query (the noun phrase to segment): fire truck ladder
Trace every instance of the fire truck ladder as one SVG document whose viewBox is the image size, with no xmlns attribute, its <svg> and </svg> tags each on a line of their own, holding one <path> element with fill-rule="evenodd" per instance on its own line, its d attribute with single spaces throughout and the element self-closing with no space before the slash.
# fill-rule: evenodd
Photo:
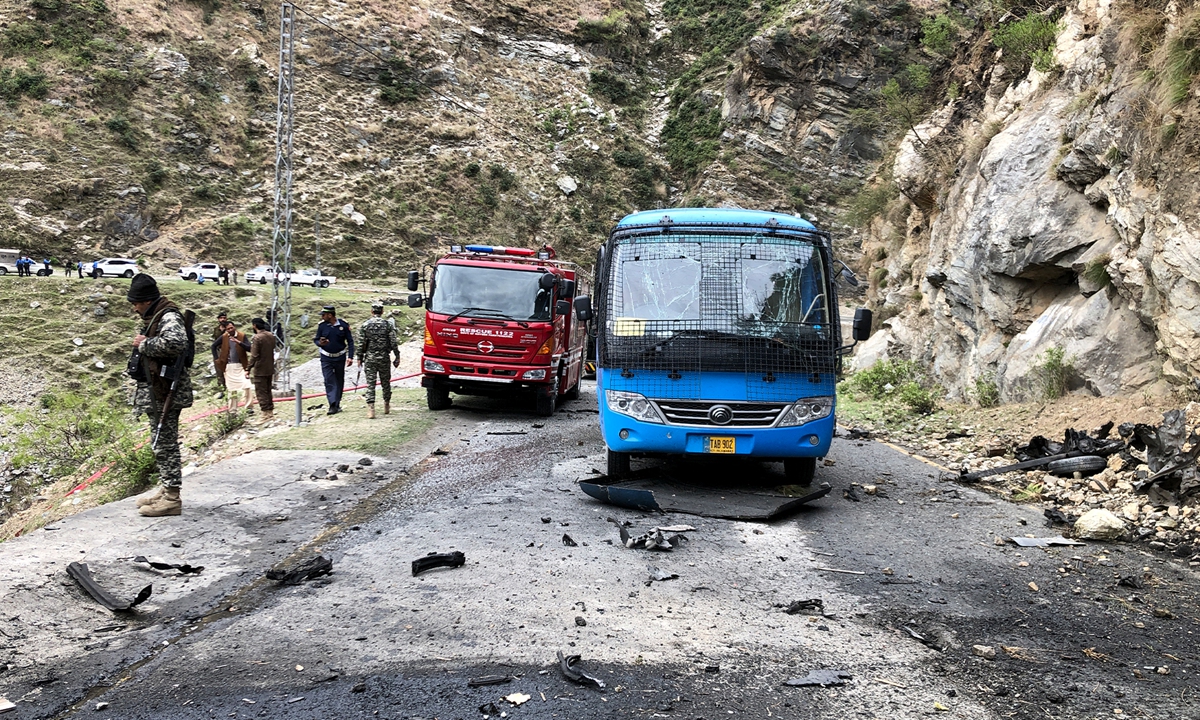
<svg viewBox="0 0 1200 720">
<path fill-rule="evenodd" d="M 276 363 L 275 387 L 286 391 L 290 386 L 290 334 L 292 251 L 292 199 L 293 171 L 292 159 L 294 118 L 293 87 L 294 6 L 289 3 L 281 3 L 276 141 L 274 217 L 272 236 L 272 270 L 283 275 L 282 279 L 274 277 L 269 323 L 273 332 L 278 326 L 283 329 L 280 349 Z"/>
</svg>

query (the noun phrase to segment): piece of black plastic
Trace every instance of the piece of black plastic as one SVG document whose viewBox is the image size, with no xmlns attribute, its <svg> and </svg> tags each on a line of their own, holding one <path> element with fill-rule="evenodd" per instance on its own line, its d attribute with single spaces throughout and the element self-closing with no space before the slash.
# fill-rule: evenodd
<svg viewBox="0 0 1200 720">
<path fill-rule="evenodd" d="M 503 684 L 506 684 L 512 681 L 512 676 L 502 675 L 490 675 L 477 678 L 472 678 L 468 680 L 468 687 L 479 687 Z"/>
<path fill-rule="evenodd" d="M 412 575 L 414 576 L 431 569 L 439 567 L 462 567 L 465 563 L 465 554 L 460 551 L 455 551 L 448 553 L 432 553 L 426 556 L 412 561 Z"/>
<path fill-rule="evenodd" d="M 569 535 L 564 533 L 562 537 L 562 543 L 564 546 L 573 547 L 577 546 L 577 543 Z"/>
<path fill-rule="evenodd" d="M 204 566 L 192 566 L 188 564 L 177 564 L 157 562 L 151 561 L 143 556 L 138 556 L 133 559 L 133 562 L 147 564 L 152 568 L 159 570 L 168 570 L 173 569 L 178 570 L 184 574 L 198 574 L 204 570 Z"/>
<path fill-rule="evenodd" d="M 794 601 L 787 606 L 784 611 L 788 614 L 795 614 L 812 610 L 824 611 L 823 599 L 819 598 L 813 598 Z M 776 607 L 783 607 L 781 604 Z"/>
<path fill-rule="evenodd" d="M 564 656 L 562 651 L 558 651 L 557 656 L 560 670 L 564 677 L 572 681 L 582 685 L 588 685 L 600 689 L 604 689 L 606 685 L 604 681 L 586 674 L 579 670 L 576 665 L 581 659 L 581 655 L 576 655 Z"/>
<path fill-rule="evenodd" d="M 103 606 L 113 611 L 130 611 L 135 606 L 147 600 L 152 595 L 152 585 L 145 586 L 132 601 L 125 602 L 117 599 L 110 594 L 94 580 L 86 563 L 72 562 L 67 566 L 67 573 L 90 595 Z"/>
<path fill-rule="evenodd" d="M 787 496 L 772 492 L 759 492 L 727 487 L 714 488 L 673 482 L 658 468 L 649 468 L 636 471 L 626 478 L 618 480 L 602 476 L 579 481 L 580 489 L 591 497 L 613 505 L 642 511 L 673 512 L 744 521 L 773 520 L 795 513 L 805 504 L 824 496 L 830 492 L 830 487 L 822 487 L 800 497 Z"/>
<path fill-rule="evenodd" d="M 852 679 L 852 675 L 848 671 L 839 670 L 820 669 L 810 671 L 806 676 L 787 680 L 783 684 L 787 686 L 799 687 L 812 686 L 828 687 L 844 685 L 846 680 Z"/>
<path fill-rule="evenodd" d="M 264 573 L 267 578 L 275 581 L 279 585 L 296 585 L 332 572 L 332 561 L 322 556 L 317 556 L 299 564 L 290 570 L 269 570 Z"/>
</svg>

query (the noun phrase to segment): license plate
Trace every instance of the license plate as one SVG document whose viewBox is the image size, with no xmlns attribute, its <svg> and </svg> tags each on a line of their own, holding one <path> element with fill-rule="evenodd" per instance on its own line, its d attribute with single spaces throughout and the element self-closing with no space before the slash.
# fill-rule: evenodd
<svg viewBox="0 0 1200 720">
<path fill-rule="evenodd" d="M 736 437 L 714 436 L 707 437 L 707 453 L 728 454 L 734 454 L 736 451 Z"/>
</svg>

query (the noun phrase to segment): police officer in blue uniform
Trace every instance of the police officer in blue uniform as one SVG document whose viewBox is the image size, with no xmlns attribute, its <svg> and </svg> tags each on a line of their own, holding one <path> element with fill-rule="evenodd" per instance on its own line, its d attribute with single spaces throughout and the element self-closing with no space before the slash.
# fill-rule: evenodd
<svg viewBox="0 0 1200 720">
<path fill-rule="evenodd" d="M 340 404 L 344 386 L 345 370 L 353 364 L 354 352 L 354 339 L 352 329 L 346 321 L 336 318 L 335 306 L 328 305 L 323 307 L 321 314 L 322 321 L 317 327 L 314 342 L 320 350 L 321 364 L 330 416 L 341 411 Z"/>
</svg>

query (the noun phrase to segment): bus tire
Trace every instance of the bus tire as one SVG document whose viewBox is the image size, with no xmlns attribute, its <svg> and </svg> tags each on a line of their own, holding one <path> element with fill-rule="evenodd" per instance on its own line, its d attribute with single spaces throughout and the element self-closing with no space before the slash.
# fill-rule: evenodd
<svg viewBox="0 0 1200 720">
<path fill-rule="evenodd" d="M 802 457 L 800 458 L 789 458 L 784 460 L 785 476 L 789 484 L 805 486 L 810 486 L 815 476 L 816 466 L 816 457 Z"/>
<path fill-rule="evenodd" d="M 607 475 L 612 478 L 619 478 L 628 476 L 631 471 L 631 457 L 630 453 L 620 452 L 609 449 L 607 451 L 606 465 Z"/>
<path fill-rule="evenodd" d="M 436 387 L 427 387 L 426 390 L 428 409 L 432 411 L 439 411 L 449 409 L 452 404 L 448 389 Z"/>
<path fill-rule="evenodd" d="M 1072 477 L 1077 471 L 1082 475 L 1091 475 L 1104 470 L 1107 466 L 1107 459 L 1103 457 L 1087 455 L 1062 459 L 1048 463 L 1046 468 L 1049 473 L 1060 477 Z"/>
</svg>

